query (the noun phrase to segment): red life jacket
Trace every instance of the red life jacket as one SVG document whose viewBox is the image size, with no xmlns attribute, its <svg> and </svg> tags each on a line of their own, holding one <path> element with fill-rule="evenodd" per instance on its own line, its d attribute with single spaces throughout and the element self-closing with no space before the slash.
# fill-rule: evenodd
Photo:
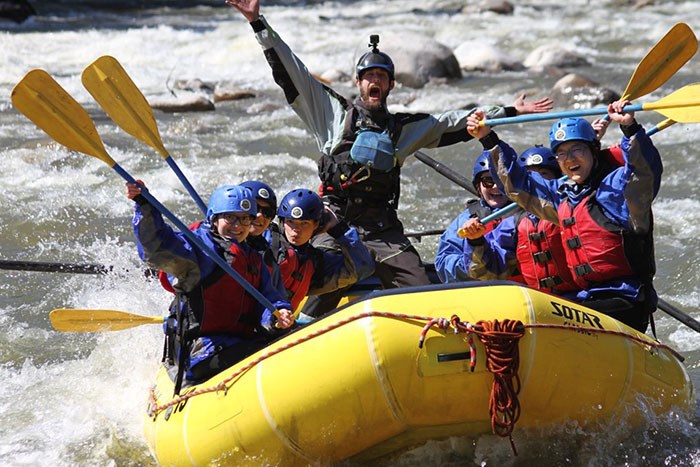
<svg viewBox="0 0 700 467">
<path fill-rule="evenodd" d="M 568 266 L 559 226 L 543 219 L 534 220 L 523 212 L 516 218 L 518 234 L 518 239 L 516 252 L 520 269 L 524 282 L 530 287 L 552 293 L 573 291 L 579 289 L 572 277 Z"/>
<path fill-rule="evenodd" d="M 278 262 L 284 286 L 288 293 L 289 299 L 293 311 L 297 308 L 303 299 L 308 293 L 313 275 L 315 271 L 315 267 L 311 258 L 306 258 L 300 265 L 300 259 L 298 253 L 292 248 L 288 246 L 284 251 L 284 255 L 280 255 L 282 260 Z"/>
<path fill-rule="evenodd" d="M 559 204 L 558 212 L 562 234 L 562 241 L 565 251 L 568 266 L 572 274 L 573 279 L 580 288 L 585 289 L 589 287 L 591 282 L 596 282 L 625 277 L 635 276 L 634 272 L 626 255 L 622 229 L 611 222 L 601 213 L 594 195 L 589 195 L 580 202 L 573 210 L 568 200 L 564 200 Z"/>
<path fill-rule="evenodd" d="M 217 266 L 211 274 L 202 280 L 198 288 L 187 294 L 190 309 L 199 324 L 199 335 L 216 334 L 233 334 L 248 337 L 252 335 L 259 321 L 258 302 L 232 277 L 222 269 Z M 229 250 L 233 257 L 231 267 L 256 289 L 260 288 L 262 261 L 261 256 L 253 248 L 248 248 L 247 253 L 238 243 L 232 243 Z M 176 293 L 169 281 L 165 272 L 160 270 L 158 274 L 161 285 L 168 291 Z M 197 221 L 189 226 L 190 230 L 196 230 L 203 222 Z"/>
<path fill-rule="evenodd" d="M 222 269 L 217 267 L 214 272 L 204 279 L 200 285 L 199 292 L 194 291 L 189 294 L 190 305 L 200 324 L 200 333 L 204 335 L 211 334 L 232 334 L 246 336 L 251 336 L 260 320 L 259 305 L 255 298 L 251 295 L 232 277 Z M 263 263 L 259 254 L 250 247 L 247 252 L 237 243 L 232 243 L 229 251 L 233 256 L 231 266 L 249 283 L 256 289 L 260 288 Z"/>
</svg>

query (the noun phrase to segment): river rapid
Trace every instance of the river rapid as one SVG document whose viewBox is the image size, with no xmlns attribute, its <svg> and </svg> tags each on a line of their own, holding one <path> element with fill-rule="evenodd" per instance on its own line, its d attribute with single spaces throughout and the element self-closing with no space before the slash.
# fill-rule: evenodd
<svg viewBox="0 0 700 467">
<path fill-rule="evenodd" d="M 108 275 L 84 275 L 0 270 L 0 462 L 7 466 L 153 465 L 143 434 L 145 399 L 161 357 L 162 335 L 159 326 L 142 326 L 120 332 L 62 333 L 52 329 L 47 313 L 54 308 L 112 309 L 153 316 L 163 314 L 169 299 L 157 283 L 144 276 L 130 229 L 132 206 L 125 198 L 123 180 L 102 161 L 60 147 L 12 107 L 9 91 L 31 68 L 44 68 L 89 111 L 111 156 L 133 176 L 144 179 L 156 197 L 187 223 L 198 219 L 198 209 L 157 152 L 115 127 L 79 82 L 82 69 L 102 54 L 116 57 L 149 99 L 166 97 L 176 78 L 228 83 L 255 92 L 256 98 L 219 103 L 213 112 L 167 114 L 155 112 L 164 144 L 204 199 L 216 186 L 260 177 L 283 194 L 296 187 L 317 187 L 316 148 L 313 139 L 284 101 L 249 27 L 238 13 L 226 6 L 122 11 L 67 8 L 38 2 L 38 16 L 23 25 L 0 23 L 0 254 L 2 260 L 97 263 L 113 266 Z M 586 57 L 592 66 L 575 70 L 621 93 L 641 59 L 675 22 L 686 21 L 696 33 L 700 30 L 700 2 L 666 1 L 635 10 L 620 1 L 518 1 L 513 16 L 488 13 L 460 14 L 461 1 L 369 1 L 263 5 L 262 12 L 314 73 L 334 68 L 350 73 L 357 56 L 365 50 L 368 34 L 408 31 L 435 39 L 453 49 L 469 40 L 487 41 L 521 61 L 540 44 L 556 43 Z M 514 439 L 520 454 L 514 458 L 508 442 L 491 435 L 429 443 L 388 459 L 382 465 L 700 465 L 700 411 L 697 406 L 689 418 L 674 414 L 649 418 L 647 426 L 633 430 L 619 420 L 593 431 L 567 425 L 537 432 L 516 429 Z M 660 296 L 700 320 L 700 202 L 699 133 L 693 124 L 677 124 L 653 137 L 666 165 L 661 190 L 654 206 L 657 273 L 655 283 Z M 546 95 L 556 79 L 528 70 L 495 73 L 469 72 L 459 81 L 430 84 L 420 90 L 397 86 L 388 100 L 393 110 L 436 112 L 476 104 L 510 104 L 521 91 L 536 97 Z M 409 231 L 444 228 L 462 209 L 470 195 L 412 157 L 403 168 L 400 216 Z M 682 353 L 695 387 L 700 386 L 700 335 L 659 310 L 655 315 L 659 338 Z M 498 134 L 520 151 L 545 139 L 550 122 L 502 126 Z M 473 142 L 425 152 L 466 176 L 481 146 Z M 653 101 L 697 80 L 700 70 L 698 56 L 644 101 Z M 438 237 L 425 237 L 417 246 L 424 260 L 433 262 Z M 649 129 L 663 118 L 653 112 L 640 112 L 637 119 Z M 619 129 L 611 126 L 603 143 L 612 144 L 620 138 Z"/>
</svg>

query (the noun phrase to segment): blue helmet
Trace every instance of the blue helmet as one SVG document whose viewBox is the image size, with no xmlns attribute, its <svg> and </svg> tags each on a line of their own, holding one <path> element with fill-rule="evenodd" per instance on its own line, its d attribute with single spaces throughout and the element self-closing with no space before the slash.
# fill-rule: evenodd
<svg viewBox="0 0 700 467">
<path fill-rule="evenodd" d="M 214 190 L 210 198 L 207 211 L 207 220 L 211 222 L 214 215 L 224 213 L 233 212 L 244 213 L 255 217 L 257 213 L 257 206 L 254 195 L 249 189 L 236 185 L 223 185 Z"/>
<path fill-rule="evenodd" d="M 548 167 L 557 171 L 560 170 L 556 157 L 549 148 L 547 148 L 541 145 L 537 145 L 526 150 L 518 157 L 516 161 L 518 165 L 524 168 L 541 166 L 542 167 Z"/>
<path fill-rule="evenodd" d="M 363 71 L 372 68 L 380 68 L 385 70 L 388 72 L 390 80 L 394 80 L 395 69 L 394 64 L 390 57 L 386 53 L 380 52 L 377 46 L 379 40 L 379 36 L 374 34 L 370 36 L 370 42 L 369 46 L 373 49 L 360 57 L 356 66 L 356 78 L 359 79 Z"/>
<path fill-rule="evenodd" d="M 556 148 L 562 143 L 573 140 L 580 140 L 589 143 L 597 143 L 597 135 L 591 124 L 586 120 L 582 118 L 564 118 L 553 124 L 549 134 L 551 152 L 556 152 Z"/>
<path fill-rule="evenodd" d="M 262 182 L 253 180 L 242 182 L 240 186 L 250 189 L 253 193 L 256 199 L 264 200 L 270 203 L 272 208 L 276 211 L 277 209 L 277 200 L 276 196 L 274 192 L 270 186 Z"/>
<path fill-rule="evenodd" d="M 309 219 L 321 221 L 324 210 L 324 206 L 320 197 L 312 191 L 307 189 L 295 189 L 285 195 L 281 202 L 277 213 L 280 218 L 288 218 L 304 220 Z"/>
<path fill-rule="evenodd" d="M 476 159 L 473 169 L 472 180 L 473 185 L 478 191 L 478 185 L 477 180 L 480 174 L 484 172 L 488 172 L 490 169 L 490 153 L 488 150 L 484 150 Z"/>
</svg>

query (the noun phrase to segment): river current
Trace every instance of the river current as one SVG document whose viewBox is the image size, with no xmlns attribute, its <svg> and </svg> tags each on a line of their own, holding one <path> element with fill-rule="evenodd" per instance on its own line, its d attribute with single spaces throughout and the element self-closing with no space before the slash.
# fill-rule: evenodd
<svg viewBox="0 0 700 467">
<path fill-rule="evenodd" d="M 110 155 L 132 175 L 145 180 L 154 195 L 186 223 L 198 219 L 198 209 L 162 158 L 152 149 L 117 128 L 80 84 L 81 70 L 102 54 L 116 57 L 149 99 L 167 98 L 175 80 L 201 79 L 206 82 L 226 82 L 255 94 L 255 98 L 218 103 L 214 112 L 155 114 L 164 144 L 205 200 L 215 186 L 261 177 L 283 194 L 296 187 L 317 187 L 315 144 L 275 84 L 249 26 L 235 10 L 225 6 L 121 11 L 68 8 L 38 2 L 38 16 L 23 25 L 0 24 L 0 260 L 94 263 L 113 267 L 107 276 L 0 270 L 0 462 L 4 465 L 153 465 L 143 434 L 145 401 L 162 353 L 162 334 L 159 326 L 142 326 L 123 331 L 98 333 L 61 333 L 52 329 L 47 313 L 54 308 L 112 309 L 153 316 L 162 314 L 169 299 L 157 283 L 145 277 L 130 230 L 131 203 L 125 199 L 123 180 L 102 161 L 60 147 L 11 106 L 10 91 L 30 69 L 44 68 L 89 111 Z M 574 70 L 621 93 L 641 59 L 675 22 L 683 21 L 699 32 L 700 4 L 694 1 L 666 1 L 636 9 L 620 1 L 517 1 L 513 16 L 487 12 L 459 14 L 463 1 L 376 1 L 263 4 L 262 13 L 314 73 L 336 68 L 350 74 L 371 33 L 411 32 L 454 48 L 467 41 L 492 44 L 522 62 L 533 49 L 552 42 L 586 57 L 592 65 Z M 515 431 L 520 456 L 513 457 L 508 442 L 490 435 L 475 440 L 455 439 L 431 443 L 400 454 L 380 465 L 700 465 L 700 411 L 697 406 L 689 418 L 676 414 L 650 419 L 643 429 L 631 429 L 618 422 L 591 432 L 572 425 L 536 433 Z M 700 235 L 699 134 L 694 124 L 677 124 L 653 137 L 666 166 L 659 195 L 654 204 L 657 271 L 655 283 L 661 297 L 700 320 Z M 510 104 L 522 91 L 536 97 L 548 94 L 556 78 L 527 70 L 500 72 L 466 72 L 460 81 L 430 83 L 420 90 L 397 86 L 388 100 L 393 111 L 434 112 L 477 104 Z M 461 211 L 470 195 L 412 157 L 403 168 L 400 216 L 409 232 L 443 228 Z M 700 385 L 700 335 L 659 310 L 655 315 L 660 340 L 680 351 L 696 388 Z M 472 142 L 425 152 L 467 177 L 480 145 Z M 501 126 L 498 133 L 521 152 L 546 133 L 550 122 Z M 700 58 L 695 58 L 644 101 L 653 101 L 698 80 Z M 416 245 L 425 261 L 433 261 L 438 237 L 428 236 Z M 637 119 L 649 129 L 663 118 L 654 112 L 640 112 Z M 620 137 L 619 129 L 611 127 L 603 143 L 614 144 Z"/>
</svg>

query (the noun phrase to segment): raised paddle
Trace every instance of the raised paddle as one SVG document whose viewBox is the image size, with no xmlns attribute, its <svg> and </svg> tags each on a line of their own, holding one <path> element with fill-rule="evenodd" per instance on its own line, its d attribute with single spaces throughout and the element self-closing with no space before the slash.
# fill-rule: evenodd
<svg viewBox="0 0 700 467">
<path fill-rule="evenodd" d="M 9 260 L 0 260 L 0 269 L 9 270 L 29 271 L 38 272 L 52 272 L 82 274 L 105 274 L 111 271 L 111 267 L 95 264 L 64 263 L 48 262 L 25 261 Z"/>
<path fill-rule="evenodd" d="M 655 111 L 674 121 L 684 123 L 697 122 L 700 115 L 700 82 L 686 86 L 657 101 L 643 104 L 632 104 L 625 106 L 624 110 L 628 112 L 637 111 Z M 607 114 L 607 107 L 599 107 L 595 108 L 523 115 L 520 116 L 481 120 L 479 125 L 492 127 L 498 125 L 574 117 L 580 117 Z"/>
<path fill-rule="evenodd" d="M 135 179 L 113 160 L 106 150 L 92 120 L 83 107 L 68 94 L 49 74 L 42 70 L 35 69 L 31 71 L 13 88 L 11 96 L 14 106 L 56 141 L 71 149 L 96 158 L 104 162 L 130 183 L 136 183 Z M 142 186 L 142 194 L 154 208 L 166 217 L 195 245 L 233 278 L 260 303 L 278 316 L 279 313 L 271 302 L 249 283 L 220 256 L 205 244 L 183 223 L 154 197 L 150 194 L 146 188 Z"/>
<path fill-rule="evenodd" d="M 102 56 L 85 68 L 82 74 L 82 82 L 85 87 L 105 111 L 110 118 L 126 132 L 155 149 L 163 157 L 205 215 L 207 211 L 207 206 L 182 172 L 177 164 L 163 145 L 152 109 L 145 97 L 134 83 L 118 61 L 110 56 Z"/>
<path fill-rule="evenodd" d="M 684 23 L 677 23 L 667 33 L 647 54 L 637 66 L 620 100 L 634 100 L 655 91 L 676 73 L 697 52 L 698 42 L 695 35 L 689 26 Z"/>
<path fill-rule="evenodd" d="M 645 56 L 637 66 L 620 100 L 633 100 L 653 92 L 670 79 L 697 52 L 698 44 L 697 38 L 689 26 L 684 23 L 677 23 L 667 33 Z M 565 115 L 561 113 L 550 113 L 550 115 L 561 114 L 561 116 L 554 116 L 550 118 L 563 118 L 571 116 L 583 116 L 581 115 Z M 515 123 L 536 120 L 511 120 L 503 123 Z M 607 110 L 601 113 L 593 113 L 585 115 L 596 115 L 607 114 Z M 495 126 L 487 120 L 484 125 Z M 507 119 L 495 119 L 502 121 Z"/>
<path fill-rule="evenodd" d="M 698 42 L 693 32 L 686 23 L 678 23 L 652 48 L 637 66 L 620 100 L 635 100 L 656 90 L 675 74 L 697 52 Z M 602 119 L 609 119 L 608 114 Z"/>
<path fill-rule="evenodd" d="M 66 332 L 86 332 L 115 331 L 122 330 L 147 324 L 162 324 L 164 321 L 164 317 L 155 317 L 145 316 L 114 310 L 88 309 L 55 309 L 50 312 L 49 317 L 51 323 L 55 330 Z"/>
</svg>

